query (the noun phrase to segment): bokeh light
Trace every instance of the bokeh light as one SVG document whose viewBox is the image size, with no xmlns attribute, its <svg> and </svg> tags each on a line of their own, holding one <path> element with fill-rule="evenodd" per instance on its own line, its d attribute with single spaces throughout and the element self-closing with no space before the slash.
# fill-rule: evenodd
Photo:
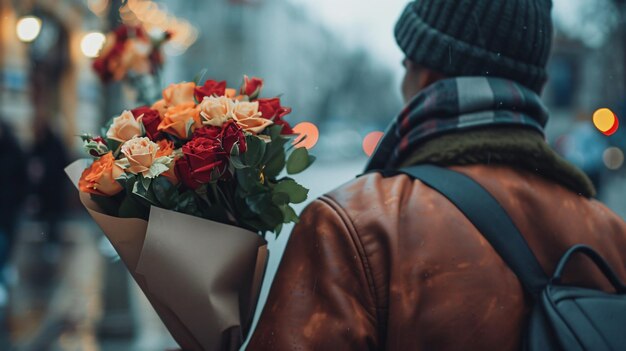
<svg viewBox="0 0 626 351">
<path fill-rule="evenodd" d="M 313 148 L 317 142 L 319 138 L 319 131 L 316 125 L 310 122 L 302 122 L 293 127 L 293 129 L 296 134 L 301 134 L 294 140 L 294 144 L 299 143 L 304 137 L 304 140 L 297 146 L 301 147 L 305 147 L 309 149 Z"/>
<path fill-rule="evenodd" d="M 104 44 L 105 44 L 106 38 L 104 34 L 99 32 L 90 32 L 85 35 L 81 41 L 81 45 L 80 43 L 82 53 L 87 57 L 94 58 L 98 56 Z"/>
<path fill-rule="evenodd" d="M 599 131 L 608 136 L 614 134 L 617 130 L 619 126 L 619 121 L 616 115 L 610 109 L 606 108 L 601 108 L 596 111 L 593 116 L 593 121 L 594 125 Z"/>
<path fill-rule="evenodd" d="M 41 19 L 33 16 L 26 16 L 19 19 L 17 23 L 16 30 L 18 39 L 24 42 L 31 42 L 35 40 L 38 36 L 40 34 L 42 23 Z"/>
<path fill-rule="evenodd" d="M 624 152 L 620 148 L 614 147 L 609 147 L 604 151 L 603 156 L 603 161 L 606 167 L 611 170 L 618 170 L 623 166 L 625 158 Z"/>
<path fill-rule="evenodd" d="M 363 150 L 368 157 L 372 155 L 374 152 L 384 133 L 379 131 L 369 133 L 364 139 L 363 142 Z"/>
</svg>

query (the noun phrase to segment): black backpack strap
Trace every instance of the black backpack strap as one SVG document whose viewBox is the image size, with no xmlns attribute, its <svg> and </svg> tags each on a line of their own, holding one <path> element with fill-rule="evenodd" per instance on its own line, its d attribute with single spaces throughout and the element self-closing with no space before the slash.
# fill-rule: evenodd
<svg viewBox="0 0 626 351">
<path fill-rule="evenodd" d="M 385 176 L 402 173 L 419 180 L 443 195 L 455 205 L 475 226 L 489 242 L 516 275 L 526 291 L 534 297 L 538 296 L 548 282 L 548 278 L 522 235 L 504 209 L 492 195 L 478 183 L 469 177 L 458 172 L 432 165 L 418 165 L 399 170 L 381 172 Z"/>
</svg>

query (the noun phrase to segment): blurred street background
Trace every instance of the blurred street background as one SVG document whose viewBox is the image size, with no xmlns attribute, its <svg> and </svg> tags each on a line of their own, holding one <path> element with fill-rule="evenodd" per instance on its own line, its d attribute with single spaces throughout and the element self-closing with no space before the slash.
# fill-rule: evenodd
<svg viewBox="0 0 626 351">
<path fill-rule="evenodd" d="M 229 81 L 229 86 L 238 87 L 243 74 L 265 78 L 264 96 L 281 96 L 284 105 L 293 107 L 289 123 L 312 122 L 319 131 L 319 139 L 312 151 L 319 160 L 297 179 L 311 189 L 310 200 L 355 177 L 362 170 L 376 139 L 402 107 L 399 88 L 402 75 L 402 55 L 393 38 L 393 25 L 408 0 L 161 0 L 0 0 L 0 228 L 0 350 L 164 350 L 176 346 L 107 242 L 78 201 L 77 193 L 62 171 L 72 160 L 83 157 L 79 133 L 96 133 L 105 120 L 135 106 L 133 94 L 119 82 L 103 86 L 90 67 L 102 43 L 97 39 L 123 22 L 174 32 L 173 40 L 165 46 L 162 85 L 191 79 L 204 68 L 209 78 Z M 591 123 L 594 111 L 608 107 L 626 124 L 626 0 L 554 0 L 555 41 L 544 98 L 552 113 L 547 139 L 561 154 L 584 170 L 599 188 L 599 198 L 626 219 L 626 125 L 610 138 L 600 133 Z M 270 263 L 260 302 L 261 307 L 291 228 L 285 228 L 277 239 L 270 238 Z"/>
</svg>

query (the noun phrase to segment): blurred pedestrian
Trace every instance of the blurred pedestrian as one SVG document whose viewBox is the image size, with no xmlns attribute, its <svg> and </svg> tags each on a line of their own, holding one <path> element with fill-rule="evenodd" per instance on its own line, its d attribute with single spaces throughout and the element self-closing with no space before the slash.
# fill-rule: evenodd
<svg viewBox="0 0 626 351">
<path fill-rule="evenodd" d="M 9 344 L 7 303 L 9 298 L 8 293 L 7 270 L 17 234 L 19 221 L 22 216 L 22 204 L 26 191 L 26 176 L 25 158 L 20 145 L 12 129 L 7 123 L 0 119 L 0 165 L 2 165 L 2 172 L 0 172 L 0 285 L 0 349 L 7 349 Z"/>
<path fill-rule="evenodd" d="M 44 223 L 43 234 L 53 243 L 57 243 L 61 240 L 60 224 L 64 217 L 66 210 L 66 189 L 68 182 L 64 169 L 69 162 L 68 152 L 61 138 L 56 135 L 46 120 L 38 119 L 35 128 L 35 140 L 29 156 L 28 170 L 31 190 L 36 200 L 36 218 Z"/>
<path fill-rule="evenodd" d="M 5 284 L 4 270 L 9 260 L 14 241 L 16 236 L 18 223 L 21 216 L 21 206 L 22 202 L 25 197 L 26 187 L 26 183 L 25 158 L 20 145 L 10 126 L 5 122 L 0 120 L 0 162 L 3 171 L 0 174 L 0 212 L 0 285 Z"/>
<path fill-rule="evenodd" d="M 252 350 L 520 350 L 531 303 L 516 276 L 471 222 L 445 197 L 423 183 L 403 175 L 384 177 L 377 169 L 394 170 L 412 165 L 429 163 L 451 168 L 479 182 L 496 198 L 520 230 L 546 273 L 553 273 L 558 260 L 571 245 L 581 243 L 594 247 L 614 268 L 622 281 L 626 281 L 626 222 L 594 199 L 595 190 L 587 175 L 555 153 L 545 141 L 544 130 L 549 115 L 539 96 L 547 78 L 546 66 L 552 43 L 551 0 L 492 1 L 488 0 L 419 0 L 409 3 L 396 25 L 395 36 L 405 55 L 406 73 L 402 88 L 407 105 L 385 134 L 367 167 L 369 173 L 314 201 L 304 212 L 291 235 L 262 314 L 248 348 Z M 585 265 L 576 272 L 576 282 L 607 288 L 602 276 Z"/>
</svg>

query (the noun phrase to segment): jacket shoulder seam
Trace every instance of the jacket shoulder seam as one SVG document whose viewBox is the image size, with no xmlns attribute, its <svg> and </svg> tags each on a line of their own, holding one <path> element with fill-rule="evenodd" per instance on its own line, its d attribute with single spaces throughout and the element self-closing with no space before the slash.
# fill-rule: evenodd
<svg viewBox="0 0 626 351">
<path fill-rule="evenodd" d="M 363 270 L 365 274 L 370 292 L 374 299 L 374 306 L 376 313 L 376 319 L 378 322 L 380 315 L 379 300 L 376 291 L 376 285 L 372 273 L 371 265 L 370 265 L 365 248 L 361 240 L 351 219 L 342 207 L 334 200 L 325 195 L 319 198 L 319 200 L 325 203 L 333 209 L 341 219 L 349 233 L 352 241 L 357 249 Z"/>
</svg>

